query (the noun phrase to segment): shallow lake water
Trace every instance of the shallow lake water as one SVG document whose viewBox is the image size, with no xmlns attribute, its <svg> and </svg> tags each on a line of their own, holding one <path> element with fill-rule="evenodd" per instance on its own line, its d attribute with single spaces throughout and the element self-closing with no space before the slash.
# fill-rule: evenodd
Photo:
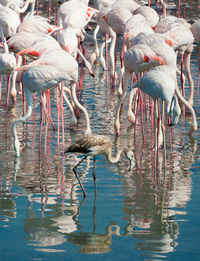
<svg viewBox="0 0 200 261">
<path fill-rule="evenodd" d="M 18 95 L 16 106 L 10 102 L 6 107 L 6 88 L 2 86 L 2 97 L 0 107 L 0 231 L 1 244 L 0 251 L 2 260 L 142 260 L 200 260 L 199 242 L 200 228 L 199 224 L 200 214 L 199 208 L 200 202 L 200 146 L 199 142 L 200 128 L 192 136 L 188 135 L 191 121 L 190 115 L 182 113 L 178 125 L 171 127 L 166 126 L 166 166 L 164 166 L 163 149 L 159 150 L 157 166 L 155 167 L 154 161 L 153 140 L 154 136 L 151 121 L 151 114 L 149 106 L 143 107 L 143 128 L 142 128 L 140 112 L 136 126 L 130 124 L 126 118 L 127 100 L 124 104 L 121 117 L 121 133 L 120 138 L 115 138 L 114 127 L 115 110 L 118 98 L 116 90 L 111 88 L 105 81 L 105 73 L 97 62 L 94 66 L 95 79 L 90 77 L 87 70 L 83 68 L 82 83 L 79 93 L 79 100 L 88 109 L 93 133 L 107 135 L 113 141 L 113 155 L 119 146 L 128 146 L 134 151 L 135 159 L 135 167 L 129 172 L 127 159 L 123 156 L 118 164 L 113 165 L 108 163 L 105 156 L 97 156 L 96 164 L 97 188 L 97 193 L 95 197 L 92 173 L 93 159 L 89 158 L 77 169 L 88 196 L 83 200 L 82 192 L 72 171 L 73 165 L 82 157 L 74 155 L 62 156 L 61 136 L 57 145 L 57 132 L 52 129 L 51 125 L 41 124 L 39 95 L 35 96 L 33 114 L 25 123 L 19 124 L 17 129 L 22 150 L 20 157 L 15 157 L 11 127 L 13 121 L 23 113 L 22 95 Z M 77 126 L 73 129 L 70 128 L 70 112 L 64 103 L 65 139 L 65 146 L 69 145 L 72 141 L 84 133 L 85 123 L 82 113 Z M 194 105 L 198 123 L 200 127 L 200 112 L 198 66 L 198 45 L 195 41 L 191 61 L 191 68 L 195 86 Z M 181 15 L 193 22 L 198 16 L 196 1 L 182 1 Z M 51 94 L 51 113 L 53 121 L 57 127 L 56 100 L 56 89 L 52 89 Z M 85 41 L 86 55 L 90 56 L 91 42 Z M 173 1 L 169 1 L 173 13 L 178 11 Z M 148 105 L 149 100 L 148 96 L 143 96 L 144 104 Z M 186 81 L 185 94 L 188 97 L 188 85 Z M 117 60 L 117 71 L 121 65 Z M 101 33 L 98 41 L 103 41 Z M 118 55 L 121 42 L 118 42 Z M 142 134 L 144 128 L 144 141 Z M 191 2 L 195 2 L 192 7 Z"/>
</svg>

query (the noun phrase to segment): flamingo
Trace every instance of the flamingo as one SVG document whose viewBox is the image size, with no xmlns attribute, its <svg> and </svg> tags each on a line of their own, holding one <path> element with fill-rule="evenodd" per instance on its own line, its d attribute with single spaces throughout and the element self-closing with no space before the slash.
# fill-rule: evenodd
<svg viewBox="0 0 200 261">
<path fill-rule="evenodd" d="M 91 7 L 89 7 L 80 1 L 78 0 L 71 0 L 69 1 L 64 3 L 59 7 L 58 12 L 58 26 L 60 26 L 64 28 L 71 27 L 75 29 L 78 36 L 81 34 L 83 29 L 88 23 L 92 17 L 94 13 L 99 11 Z"/>
<path fill-rule="evenodd" d="M 78 47 L 78 40 L 74 29 L 70 27 L 64 29 L 59 33 L 58 37 L 58 41 L 63 49 L 69 53 L 75 58 L 77 58 L 77 54 L 80 55 L 80 56 L 85 64 L 85 65 L 89 72 L 91 76 L 95 78 L 94 74 L 92 70 L 92 67 L 90 63 L 85 57 Z"/>
<path fill-rule="evenodd" d="M 28 119 L 31 115 L 33 106 L 32 103 L 33 93 L 37 92 L 41 93 L 46 90 L 54 87 L 59 83 L 65 80 L 72 80 L 72 78 L 64 72 L 63 71 L 59 71 L 56 67 L 48 65 L 39 65 L 28 69 L 24 74 L 23 77 L 23 82 L 24 90 L 26 97 L 28 105 L 28 108 L 26 114 L 22 117 L 19 118 L 15 121 L 14 122 L 12 126 L 12 130 L 14 139 L 14 147 L 16 154 L 16 156 L 20 156 L 20 144 L 17 135 L 16 128 L 18 124 Z M 41 96 L 44 109 L 46 108 L 44 102 L 43 96 Z M 48 115 L 47 111 L 45 115 Z"/>
<path fill-rule="evenodd" d="M 24 18 L 17 28 L 16 33 L 11 36 L 8 42 L 9 49 L 14 52 L 16 53 L 25 49 L 33 45 L 33 43 L 43 40 L 46 36 L 47 34 L 52 33 L 60 27 L 57 27 L 57 26 L 49 24 L 46 18 L 43 17 L 38 15 L 34 15 L 34 13 L 29 12 Z M 16 102 L 16 81 L 17 73 L 16 70 L 13 74 L 13 78 L 11 92 L 11 96 L 14 103 Z M 17 58 L 17 67 L 21 66 L 22 61 L 22 57 L 18 55 Z M 53 46 L 53 40 L 54 42 L 54 47 L 57 42 L 52 38 L 53 39 L 51 42 L 51 46 Z M 48 44 L 49 48 L 50 44 Z M 47 44 L 47 41 L 46 43 L 43 44 Z"/>
<path fill-rule="evenodd" d="M 146 32 L 146 33 L 150 34 L 154 32 L 153 30 L 146 19 L 142 14 L 138 13 L 130 17 L 127 21 L 124 26 L 124 33 L 123 38 L 124 40 L 122 45 L 121 56 L 120 54 L 121 62 L 121 68 L 119 78 L 118 94 L 121 96 L 123 91 L 122 90 L 122 80 L 124 72 L 123 58 L 123 54 L 127 49 L 131 47 L 132 43 L 131 43 L 138 34 L 142 32 Z"/>
<path fill-rule="evenodd" d="M 199 45 L 199 71 L 200 69 L 200 19 L 198 19 L 198 20 L 194 22 L 191 26 L 191 28 L 190 28 L 194 37 L 198 43 Z"/>
<path fill-rule="evenodd" d="M 130 75 L 134 72 L 137 73 L 145 71 L 151 68 L 159 65 L 164 63 L 163 59 L 155 54 L 155 52 L 148 46 L 143 44 L 140 44 L 133 46 L 127 50 L 127 51 L 124 55 L 124 64 L 125 68 L 124 77 L 124 86 L 122 94 L 118 102 L 116 112 L 116 116 L 114 125 L 116 134 L 118 137 L 120 134 L 120 122 L 119 118 L 120 116 L 121 106 L 125 98 L 128 87 L 128 83 Z"/>
<path fill-rule="evenodd" d="M 1 73 L 3 74 L 7 73 L 9 74 L 15 69 L 16 65 L 16 61 L 15 57 L 11 54 L 9 54 L 9 52 L 8 47 L 6 42 L 6 38 L 9 37 L 16 32 L 17 28 L 20 23 L 19 16 L 16 12 L 9 8 L 4 6 L 0 5 L 0 36 L 3 43 L 3 45 L 5 53 L 1 54 Z M 7 89 L 7 103 L 8 105 L 9 93 L 10 83 L 10 79 L 8 76 Z"/>
<path fill-rule="evenodd" d="M 196 20 L 191 26 L 191 30 L 195 39 L 199 42 L 200 42 L 200 19 Z"/>
<path fill-rule="evenodd" d="M 154 109 L 154 124 L 155 144 L 155 148 L 160 146 L 163 142 L 164 134 L 165 130 L 164 119 L 164 101 L 166 104 L 168 117 L 174 113 L 175 118 L 173 124 L 177 123 L 180 114 L 180 110 L 179 105 L 173 104 L 175 99 L 174 94 L 175 93 L 180 101 L 187 106 L 188 110 L 191 112 L 192 118 L 192 122 L 190 130 L 190 134 L 197 130 L 198 126 L 197 125 L 196 116 L 193 107 L 184 99 L 179 90 L 175 74 L 172 73 L 170 66 L 158 66 L 145 74 L 144 74 L 140 80 L 133 84 L 133 90 L 130 92 L 134 92 L 134 88 L 138 88 L 147 94 L 151 96 L 154 101 L 155 106 Z M 162 129 L 162 134 L 159 139 L 157 145 L 156 130 L 157 106 L 156 100 L 161 98 L 162 102 L 162 121 L 161 125 Z M 178 112 L 179 115 L 177 115 L 177 110 Z"/>
<path fill-rule="evenodd" d="M 20 67 L 15 70 L 17 71 L 26 70 L 34 66 L 43 65 L 47 65 L 55 67 L 58 70 L 64 75 L 65 75 L 71 78 L 71 91 L 72 99 L 74 103 L 83 113 L 85 117 L 86 122 L 86 126 L 85 135 L 91 134 L 91 130 L 90 125 L 89 116 L 87 111 L 83 105 L 81 105 L 77 98 L 76 91 L 76 84 L 78 81 L 78 64 L 74 58 L 68 53 L 65 51 L 61 49 L 62 50 L 55 50 L 50 52 L 44 53 L 39 57 L 39 59 L 32 62 L 26 65 Z"/>
<path fill-rule="evenodd" d="M 117 0 L 111 5 L 111 9 L 126 8 L 127 8 L 132 12 L 133 12 L 139 7 L 141 6 L 135 1 L 131 0 Z"/>
<path fill-rule="evenodd" d="M 80 153 L 84 155 L 86 155 L 74 166 L 73 171 L 81 187 L 84 197 L 87 195 L 80 179 L 76 171 L 77 167 L 89 156 L 93 156 L 93 177 L 95 189 L 95 194 L 96 192 L 96 182 L 95 167 L 96 155 L 98 155 L 105 154 L 108 161 L 109 162 L 113 164 L 118 162 L 120 160 L 120 156 L 122 151 L 124 152 L 126 157 L 128 158 L 130 163 L 129 170 L 130 171 L 134 166 L 134 161 L 135 163 L 133 151 L 127 148 L 124 148 L 117 151 L 115 157 L 112 156 L 112 143 L 109 137 L 101 135 L 90 135 L 88 136 L 82 137 L 74 142 L 70 146 L 65 149 L 65 154 L 70 153 Z"/>
<path fill-rule="evenodd" d="M 3 29 L 3 34 L 6 39 L 15 33 L 20 23 L 20 19 L 18 14 L 13 10 L 7 7 L 0 5 L 0 27 L 4 28 Z"/>
<path fill-rule="evenodd" d="M 12 8 L 12 9 L 18 13 L 24 13 L 27 9 L 29 5 L 30 3 L 31 5 L 31 12 L 33 12 L 35 7 L 35 0 L 26 0 L 25 2 L 22 0 L 0 0 L 0 4 L 4 6 Z"/>
<path fill-rule="evenodd" d="M 17 67 L 21 66 L 22 60 L 22 54 L 31 54 L 35 56 L 40 56 L 43 52 L 48 51 L 61 50 L 61 48 L 58 42 L 51 36 L 47 34 L 26 32 L 22 31 L 15 34 L 9 39 L 8 44 L 9 50 L 13 52 L 19 54 L 16 56 L 17 62 Z M 16 102 L 16 83 L 17 71 L 13 72 L 13 77 L 11 91 L 11 95 L 13 102 Z M 34 48 L 35 51 L 32 50 L 31 47 Z"/>
<path fill-rule="evenodd" d="M 144 6 L 144 5 L 139 7 L 135 10 L 134 15 L 139 14 L 143 15 L 146 19 L 148 23 L 152 28 L 157 24 L 159 20 L 159 16 L 157 12 L 152 8 L 148 6 Z"/>
<path fill-rule="evenodd" d="M 47 18 L 43 17 L 39 15 L 35 15 L 35 13 L 30 12 L 26 14 L 26 15 L 23 19 L 23 20 L 20 24 L 17 29 L 17 32 L 25 32 L 38 33 L 42 33 L 47 34 L 52 33 L 56 30 L 61 28 L 52 24 L 49 23 Z"/>
<path fill-rule="evenodd" d="M 190 66 L 191 54 L 192 54 L 194 38 L 190 28 L 192 27 L 190 25 L 185 19 L 172 16 L 167 16 L 159 21 L 155 27 L 154 29 L 156 33 L 161 33 L 169 35 L 173 40 L 173 44 L 172 47 L 173 47 L 175 51 L 179 52 L 181 55 L 181 74 L 182 76 L 183 58 L 183 54 L 184 56 L 185 73 L 189 83 L 190 88 L 190 92 L 189 96 L 188 101 L 192 106 L 193 104 L 194 88 L 194 84 L 191 73 Z M 183 88 L 183 82 L 182 84 L 182 90 Z M 181 77 L 181 81 L 182 79 L 184 77 Z"/>
<path fill-rule="evenodd" d="M 0 28 L 0 36 L 3 42 L 4 48 L 4 52 L 2 53 L 0 53 L 0 75 L 6 74 L 9 75 L 15 70 L 16 66 L 16 60 L 15 56 L 11 53 L 9 53 L 9 51 L 7 43 L 5 38 L 4 37 L 2 30 L 2 28 Z M 10 76 L 8 76 L 7 89 L 7 106 L 8 104 L 9 93 L 10 81 Z M 0 89 L 1 87 L 1 82 L 0 84 Z M 1 90 L 0 92 L 0 97 L 1 95 Z M 1 100 L 1 96 L 0 98 Z"/>
</svg>

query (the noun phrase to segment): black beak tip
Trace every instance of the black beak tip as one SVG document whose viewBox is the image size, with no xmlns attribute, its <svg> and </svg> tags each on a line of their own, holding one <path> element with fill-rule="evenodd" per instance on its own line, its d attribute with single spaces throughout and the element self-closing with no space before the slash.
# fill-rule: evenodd
<svg viewBox="0 0 200 261">
<path fill-rule="evenodd" d="M 173 123 L 169 123 L 168 126 L 173 126 L 174 124 Z"/>
<path fill-rule="evenodd" d="M 92 72 L 90 75 L 94 78 L 95 78 L 95 76 Z"/>
</svg>

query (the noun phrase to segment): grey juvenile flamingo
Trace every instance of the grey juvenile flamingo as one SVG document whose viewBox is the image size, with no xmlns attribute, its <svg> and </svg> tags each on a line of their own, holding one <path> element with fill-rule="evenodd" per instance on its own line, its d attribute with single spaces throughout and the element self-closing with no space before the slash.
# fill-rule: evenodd
<svg viewBox="0 0 200 261">
<path fill-rule="evenodd" d="M 89 156 L 93 156 L 93 175 L 95 190 L 95 194 L 96 192 L 96 184 L 95 165 L 96 155 L 105 154 L 107 159 L 110 163 L 117 163 L 120 159 L 121 152 L 123 151 L 130 162 L 130 165 L 129 170 L 131 170 L 134 166 L 134 156 L 133 151 L 128 148 L 123 148 L 119 150 L 118 149 L 114 158 L 112 155 L 112 143 L 109 137 L 101 135 L 90 135 L 82 137 L 66 148 L 66 149 L 64 153 L 80 153 L 84 155 L 86 155 L 74 166 L 73 171 L 77 178 L 82 190 L 84 197 L 86 196 L 86 193 L 83 186 L 81 181 L 76 171 L 76 168 Z"/>
</svg>

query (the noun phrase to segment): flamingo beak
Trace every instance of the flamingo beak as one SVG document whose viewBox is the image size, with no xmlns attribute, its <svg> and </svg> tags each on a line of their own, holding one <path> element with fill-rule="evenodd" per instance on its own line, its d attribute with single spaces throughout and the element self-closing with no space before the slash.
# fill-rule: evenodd
<svg viewBox="0 0 200 261">
<path fill-rule="evenodd" d="M 90 73 L 90 74 L 94 79 L 95 77 L 94 73 Z"/>
<path fill-rule="evenodd" d="M 129 167 L 128 171 L 131 171 L 135 165 L 135 163 L 133 159 L 132 160 L 131 158 Z"/>
</svg>

